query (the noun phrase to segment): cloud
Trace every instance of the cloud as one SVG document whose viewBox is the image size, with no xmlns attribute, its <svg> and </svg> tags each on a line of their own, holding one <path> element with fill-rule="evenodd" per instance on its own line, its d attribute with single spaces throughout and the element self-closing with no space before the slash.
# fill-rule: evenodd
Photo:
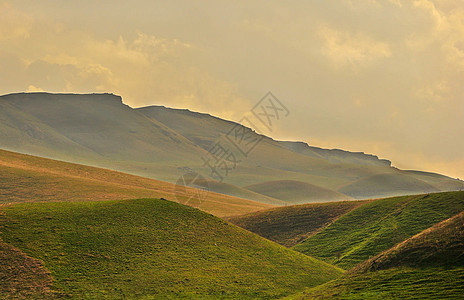
<svg viewBox="0 0 464 300">
<path fill-rule="evenodd" d="M 8 2 L 0 1 L 0 41 L 15 39 L 25 39 L 30 36 L 30 32 L 32 25 L 32 17 L 28 16 L 29 15 L 23 13 L 11 6 Z"/>
<path fill-rule="evenodd" d="M 230 3 L 207 1 L 139 1 L 131 4 L 117 0 L 105 3 L 86 0 L 60 5 L 55 0 L 31 1 L 0 1 L 0 93 L 37 89 L 58 92 L 84 92 L 107 91 L 122 95 L 125 102 L 132 106 L 157 104 L 202 111 L 237 120 L 270 89 L 290 110 L 292 114 L 273 131 L 274 137 L 301 139 L 320 146 L 341 147 L 348 150 L 369 152 L 391 159 L 403 168 L 431 169 L 446 173 L 446 165 L 452 173 L 452 162 L 461 163 L 464 150 L 464 140 L 460 137 L 464 131 L 464 85 L 464 3 L 453 0 L 359 0 L 298 2 L 291 6 L 281 1 L 235 1 Z M 180 11 L 179 2 L 186 8 Z"/>
<path fill-rule="evenodd" d="M 319 34 L 324 43 L 323 53 L 337 66 L 341 66 L 350 65 L 354 66 L 365 65 L 377 60 L 391 56 L 391 50 L 388 43 L 377 41 L 361 33 L 352 34 L 348 32 L 331 28 L 328 26 L 322 26 L 319 30 Z"/>
<path fill-rule="evenodd" d="M 26 92 L 44 92 L 46 91 L 42 89 L 32 85 L 31 85 L 26 88 Z"/>
</svg>

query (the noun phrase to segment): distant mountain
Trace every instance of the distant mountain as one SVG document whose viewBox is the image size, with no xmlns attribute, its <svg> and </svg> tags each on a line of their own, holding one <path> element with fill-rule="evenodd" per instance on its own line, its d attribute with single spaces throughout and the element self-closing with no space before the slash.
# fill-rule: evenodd
<svg viewBox="0 0 464 300">
<path fill-rule="evenodd" d="M 205 114 L 159 106 L 152 106 L 134 109 L 124 104 L 121 97 L 111 94 L 78 94 L 21 93 L 0 96 L 0 148 L 39 156 L 112 169 L 142 176 L 176 183 L 187 170 L 200 172 L 208 183 L 210 190 L 271 204 L 338 200 L 342 197 L 360 199 L 390 195 L 400 195 L 464 189 L 464 182 L 441 175 L 415 171 L 402 171 L 392 167 L 390 161 L 368 154 L 351 152 L 335 149 L 330 150 L 314 147 L 302 142 L 279 141 L 258 134 L 251 129 L 236 123 Z M 215 174 L 206 162 L 213 155 L 209 151 L 218 146 L 217 141 L 224 142 L 221 146 L 232 152 L 238 150 L 223 137 L 236 128 L 250 139 L 261 141 L 245 156 L 237 157 L 227 168 L 223 167 L 224 178 L 222 182 L 214 182 L 211 176 Z M 278 193 L 264 191 L 260 194 L 246 187 L 258 185 L 265 186 L 276 181 L 280 182 Z"/>
</svg>

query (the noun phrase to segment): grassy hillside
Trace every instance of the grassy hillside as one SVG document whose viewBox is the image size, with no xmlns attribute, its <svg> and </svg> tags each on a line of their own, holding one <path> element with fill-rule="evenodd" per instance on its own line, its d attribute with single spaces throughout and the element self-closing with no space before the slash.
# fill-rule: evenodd
<svg viewBox="0 0 464 300">
<path fill-rule="evenodd" d="M 44 267 L 42 262 L 39 260 L 31 258 L 12 246 L 5 243 L 0 239 L 0 299 L 25 299 L 38 298 L 50 294 L 50 286 L 52 282 L 52 278 L 49 273 Z"/>
<path fill-rule="evenodd" d="M 368 298 L 377 299 L 381 298 L 390 299 L 460 299 L 464 293 L 464 211 L 459 214 L 441 222 L 370 259 L 360 264 L 348 272 L 342 277 L 324 285 L 309 289 L 289 298 L 296 299 L 364 299 Z"/>
<path fill-rule="evenodd" d="M 140 200 L 44 203 L 30 203 L 10 205 L 1 207 L 0 226 L 1 236 L 4 241 L 36 259 L 42 260 L 54 279 L 50 288 L 56 296 L 65 296 L 73 299 L 116 298 L 143 298 L 152 297 L 175 298 L 183 297 L 226 298 L 242 299 L 247 298 L 277 298 L 302 289 L 306 286 L 315 286 L 340 276 L 341 270 L 322 262 L 278 245 L 196 209 L 165 200 L 146 199 Z"/>
<path fill-rule="evenodd" d="M 464 292 L 464 268 L 448 269 L 436 269 L 434 268 L 426 269 L 395 268 L 393 269 L 349 275 L 322 285 L 291 296 L 284 299 L 422 299 L 461 299 Z"/>
<path fill-rule="evenodd" d="M 335 192 L 334 191 L 304 182 L 292 180 L 280 180 L 276 181 L 263 182 L 245 187 L 249 190 L 271 197 L 283 200 L 289 203 L 293 204 L 313 202 L 324 202 L 340 200 L 348 200 L 352 198 L 343 194 Z"/>
<path fill-rule="evenodd" d="M 143 197 L 161 197 L 171 200 L 185 203 L 189 198 L 197 196 L 197 190 L 188 187 L 183 191 L 175 190 L 174 184 L 103 169 L 68 163 L 0 150 L 0 203 L 32 202 L 39 201 L 67 201 L 133 199 Z M 209 192 L 202 195 L 201 201 L 194 197 L 188 204 L 196 206 L 203 210 L 219 216 L 228 216 L 246 213 L 272 207 L 271 205 L 215 193 Z"/>
<path fill-rule="evenodd" d="M 356 208 L 365 203 L 365 201 L 346 201 L 342 202 L 317 203 L 274 208 L 227 219 L 228 221 L 268 239 L 276 242 L 287 247 L 293 246 L 324 228 L 340 216 Z"/>
<path fill-rule="evenodd" d="M 373 271 L 397 267 L 416 267 L 420 268 L 431 267 L 464 267 L 464 212 L 461 213 L 451 218 L 441 222 L 404 241 L 384 252 L 356 266 L 353 272 L 360 272 Z"/>
<path fill-rule="evenodd" d="M 381 199 L 366 203 L 342 216 L 323 230 L 312 236 L 293 248 L 298 251 L 321 259 L 332 264 L 348 269 L 365 260 L 380 253 L 434 225 L 461 212 L 464 208 L 464 192 L 447 192 L 426 195 L 408 196 Z"/>
</svg>

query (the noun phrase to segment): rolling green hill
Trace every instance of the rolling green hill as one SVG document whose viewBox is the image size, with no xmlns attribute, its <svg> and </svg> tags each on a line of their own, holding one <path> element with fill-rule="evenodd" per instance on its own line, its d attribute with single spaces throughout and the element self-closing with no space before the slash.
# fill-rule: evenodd
<svg viewBox="0 0 464 300">
<path fill-rule="evenodd" d="M 406 240 L 376 256 L 365 261 L 353 268 L 342 277 L 326 284 L 310 289 L 288 298 L 295 299 L 364 299 L 368 298 L 405 299 L 460 299 L 464 293 L 464 211 L 459 214 L 439 223 Z"/>
<path fill-rule="evenodd" d="M 73 299 L 118 298 L 205 298 L 215 299 L 224 298 L 244 299 L 248 298 L 273 299 L 288 295 L 305 287 L 315 286 L 333 279 L 343 274 L 340 269 L 278 245 L 196 209 L 173 202 L 154 199 L 136 200 L 72 202 L 28 203 L 1 206 L 0 229 L 3 241 L 21 251 L 26 255 L 42 261 L 53 279 L 50 287 L 50 297 L 64 297 Z M 0 267 L 0 277 L 16 266 L 6 266 L 2 263 Z M 0 290 L 8 290 L 8 282 L 0 280 Z"/>
<path fill-rule="evenodd" d="M 346 269 L 351 268 L 363 261 L 384 251 L 434 225 L 459 213 L 464 210 L 464 192 L 447 192 L 433 194 L 397 197 L 377 200 L 369 202 L 345 214 L 321 231 L 297 245 L 293 249 Z"/>
<path fill-rule="evenodd" d="M 420 269 L 402 268 L 395 268 L 373 272 L 348 275 L 341 278 L 313 288 L 308 289 L 295 295 L 290 296 L 284 299 L 347 299 L 416 299 L 420 300 L 427 299 L 461 299 L 464 292 L 464 268 L 447 269 L 437 268 Z"/>
<path fill-rule="evenodd" d="M 342 200 L 348 200 L 353 199 L 346 195 L 324 188 L 304 182 L 292 180 L 279 180 L 275 181 L 270 181 L 252 185 L 245 187 L 249 190 L 271 197 L 283 200 L 288 203 L 295 204 L 313 202 L 322 202 Z"/>
<path fill-rule="evenodd" d="M 344 201 L 342 202 L 316 203 L 290 206 L 274 208 L 247 214 L 246 215 L 227 218 L 227 220 L 243 228 L 287 247 L 291 247 L 326 227 L 340 216 L 366 203 L 366 201 Z"/>
<path fill-rule="evenodd" d="M 361 272 L 374 271 L 398 267 L 412 267 L 416 268 L 437 267 L 444 267 L 448 268 L 459 267 L 464 267 L 464 211 L 459 214 L 451 218 L 441 222 L 404 241 L 355 267 L 353 272 Z"/>
<path fill-rule="evenodd" d="M 48 201 L 84 201 L 131 199 L 143 197 L 161 197 L 171 200 L 185 203 L 191 198 L 188 204 L 218 216 L 228 216 L 246 213 L 272 207 L 271 205 L 252 201 L 212 192 L 198 194 L 198 190 L 191 188 L 177 189 L 174 184 L 127 174 L 109 170 L 36 157 L 7 151 L 0 150 L 0 204 L 5 203 Z"/>
<path fill-rule="evenodd" d="M 80 94 L 21 93 L 0 96 L 0 148 L 7 150 L 70 162 L 111 169 L 131 174 L 175 183 L 184 174 L 183 170 L 190 169 L 200 173 L 206 178 L 213 173 L 201 158 L 208 157 L 208 152 L 218 139 L 228 133 L 236 126 L 251 140 L 262 139 L 246 157 L 237 157 L 238 164 L 232 165 L 223 182 L 210 185 L 215 191 L 266 203 L 280 203 L 275 200 L 245 189 L 248 185 L 265 185 L 270 182 L 281 181 L 279 192 L 271 191 L 275 195 L 279 194 L 279 200 L 288 203 L 318 199 L 340 200 L 340 193 L 357 199 L 464 189 L 464 182 L 444 176 L 410 171 L 406 172 L 391 167 L 390 162 L 372 155 L 335 149 L 322 149 L 299 142 L 278 141 L 258 134 L 251 129 L 236 123 L 205 114 L 156 106 L 135 109 L 123 104 L 121 97 L 111 94 Z M 236 148 L 231 142 L 220 145 L 231 151 Z"/>
</svg>

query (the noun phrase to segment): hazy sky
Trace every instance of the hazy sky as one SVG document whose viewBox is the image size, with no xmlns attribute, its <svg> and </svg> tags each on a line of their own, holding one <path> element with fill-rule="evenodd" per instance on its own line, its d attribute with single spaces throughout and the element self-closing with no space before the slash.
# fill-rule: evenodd
<svg viewBox="0 0 464 300">
<path fill-rule="evenodd" d="M 134 107 L 155 104 L 207 112 L 229 119 L 239 120 L 267 91 L 271 91 L 291 110 L 288 118 L 280 121 L 272 136 L 281 139 L 303 140 L 312 145 L 372 153 L 391 160 L 399 168 L 436 171 L 455 177 L 464 178 L 464 30 L 464 0 L 410 0 L 268 1 L 152 1 L 87 0 L 71 1 L 56 0 L 0 1 L 0 93 L 43 90 L 54 92 L 111 92 L 122 96 L 126 104 Z"/>
</svg>

